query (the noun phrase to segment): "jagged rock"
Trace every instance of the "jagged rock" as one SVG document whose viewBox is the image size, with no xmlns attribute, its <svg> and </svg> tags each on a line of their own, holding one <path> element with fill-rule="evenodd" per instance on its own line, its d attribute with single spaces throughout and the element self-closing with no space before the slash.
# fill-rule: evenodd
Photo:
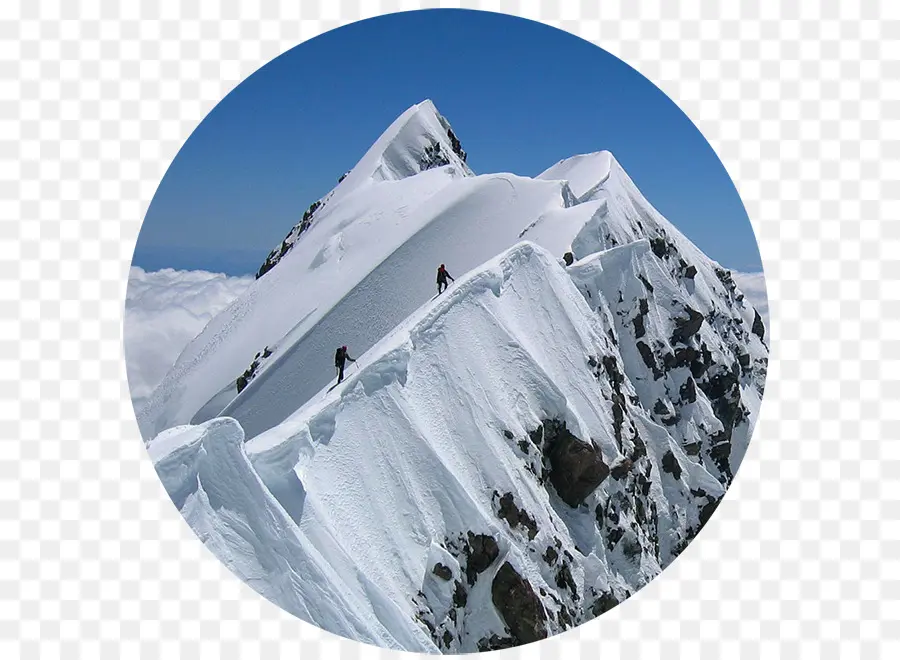
<svg viewBox="0 0 900 660">
<path fill-rule="evenodd" d="M 738 356 L 738 362 L 742 369 L 746 369 L 750 366 L 751 356 L 747 353 L 743 353 Z"/>
<path fill-rule="evenodd" d="M 628 533 L 624 534 L 622 541 L 622 551 L 625 556 L 631 559 L 635 559 L 643 554 L 643 548 L 633 531 L 629 530 Z"/>
<path fill-rule="evenodd" d="M 603 356 L 602 359 L 603 366 L 613 390 L 619 394 L 621 391 L 621 386 L 624 381 L 624 376 L 618 368 L 618 364 L 614 356 Z"/>
<path fill-rule="evenodd" d="M 662 467 L 665 472 L 673 475 L 674 479 L 679 480 L 682 473 L 682 469 L 672 450 L 668 450 L 664 455 L 662 459 Z"/>
<path fill-rule="evenodd" d="M 509 562 L 504 562 L 494 578 L 491 591 L 493 604 L 509 629 L 516 644 L 524 644 L 547 638 L 546 621 L 546 613 L 530 583 L 519 575 Z"/>
<path fill-rule="evenodd" d="M 564 424 L 555 420 L 544 421 L 544 453 L 548 456 L 551 466 L 549 479 L 562 500 L 572 507 L 576 507 L 602 483 L 609 473 L 609 468 L 604 462 L 599 449 L 594 446 L 575 437 Z"/>
<path fill-rule="evenodd" d="M 556 574 L 555 579 L 556 584 L 560 589 L 567 588 L 572 593 L 573 597 L 577 599 L 577 589 L 568 564 L 564 562 L 560 566 Z"/>
<path fill-rule="evenodd" d="M 715 434 L 711 439 L 712 443 L 709 454 L 719 469 L 726 478 L 726 483 L 730 483 L 733 478 L 733 474 L 730 463 L 730 457 L 732 449 L 731 436 L 731 429 L 729 428 L 727 432 L 725 431 Z"/>
<path fill-rule="evenodd" d="M 460 141 L 452 130 L 449 126 L 447 129 L 447 133 L 450 140 L 452 149 L 463 162 L 466 162 L 467 158 L 467 153 L 462 149 Z"/>
<path fill-rule="evenodd" d="M 481 573 L 488 568 L 499 555 L 499 547 L 496 541 L 492 536 L 484 534 L 475 534 L 468 531 L 468 543 L 466 547 L 467 561 L 466 571 L 467 579 L 470 585 L 474 585 L 477 574 Z"/>
<path fill-rule="evenodd" d="M 480 639 L 477 643 L 478 651 L 483 652 L 513 648 L 519 644 L 516 641 L 510 637 L 500 637 L 494 634 L 487 638 L 487 637 Z"/>
<path fill-rule="evenodd" d="M 644 316 L 639 314 L 632 321 L 634 330 L 634 334 L 635 338 L 639 338 L 643 337 L 646 333 L 644 322 Z"/>
<path fill-rule="evenodd" d="M 705 526 L 720 503 L 720 499 L 710 498 L 710 501 L 699 511 L 700 530 Z"/>
<path fill-rule="evenodd" d="M 558 558 L 558 552 L 552 546 L 548 546 L 543 556 L 544 561 L 550 566 L 554 566 Z"/>
<path fill-rule="evenodd" d="M 629 458 L 625 457 L 611 468 L 610 474 L 614 479 L 618 481 L 624 478 L 633 467 L 633 461 Z"/>
<path fill-rule="evenodd" d="M 439 562 L 433 566 L 432 573 L 441 579 L 445 581 L 449 581 L 452 577 L 452 572 L 450 568 Z"/>
<path fill-rule="evenodd" d="M 765 327 L 759 314 L 758 311 L 754 310 L 754 318 L 751 331 L 758 336 L 761 341 L 764 340 L 765 331 Z"/>
<path fill-rule="evenodd" d="M 685 269 L 684 273 L 684 277 L 688 279 L 694 279 L 697 273 L 697 269 L 695 265 L 690 265 Z"/>
<path fill-rule="evenodd" d="M 671 338 L 671 343 L 685 343 L 694 335 L 699 331 L 704 319 L 703 315 L 687 305 L 684 310 L 688 313 L 688 318 L 678 318 L 675 322 L 676 326 Z"/>
<path fill-rule="evenodd" d="M 670 405 L 661 399 L 657 399 L 654 405 L 653 410 L 654 414 L 656 414 L 665 425 L 673 425 L 678 422 L 679 417 L 672 409 Z"/>
<path fill-rule="evenodd" d="M 652 349 L 643 341 L 636 342 L 636 346 L 646 366 L 650 369 L 654 376 L 654 379 L 658 379 L 663 376 L 663 374 L 658 367 Z"/>
<path fill-rule="evenodd" d="M 459 608 L 465 607 L 467 603 L 467 592 L 464 585 L 457 580 L 454 585 L 453 602 L 454 607 Z"/>
<path fill-rule="evenodd" d="M 511 529 L 521 526 L 526 529 L 529 540 L 533 540 L 537 534 L 538 528 L 535 521 L 524 509 L 520 509 L 515 505 L 513 493 L 506 493 L 499 499 L 499 517 L 507 521 Z M 493 494 L 498 495 L 497 490 Z"/>
<path fill-rule="evenodd" d="M 449 630 L 445 630 L 443 634 L 442 640 L 445 647 L 449 647 L 449 646 L 453 640 L 453 637 Z"/>
<path fill-rule="evenodd" d="M 591 613 L 596 617 L 610 610 L 619 604 L 621 602 L 610 592 L 604 592 L 595 600 L 591 606 Z"/>
<path fill-rule="evenodd" d="M 248 383 L 247 377 L 243 374 L 236 379 L 236 385 L 237 393 L 241 393 L 246 387 Z"/>
<path fill-rule="evenodd" d="M 664 238 L 657 237 L 650 240 L 651 249 L 655 255 L 659 258 L 664 258 L 668 253 L 668 246 Z"/>
<path fill-rule="evenodd" d="M 692 403 L 696 401 L 696 387 L 694 379 L 689 376 L 679 389 L 679 392 L 682 403 Z"/>
<path fill-rule="evenodd" d="M 574 262 L 575 261 L 574 256 L 572 252 L 566 252 L 563 256 L 564 264 L 565 262 L 566 266 L 571 266 Z"/>
<path fill-rule="evenodd" d="M 647 291 L 651 293 L 654 291 L 654 287 L 652 285 L 642 274 L 638 274 L 639 279 L 647 290 Z"/>
<path fill-rule="evenodd" d="M 514 438 L 514 434 L 509 430 L 505 430 L 504 429 L 503 434 L 507 439 L 511 440 Z"/>
</svg>

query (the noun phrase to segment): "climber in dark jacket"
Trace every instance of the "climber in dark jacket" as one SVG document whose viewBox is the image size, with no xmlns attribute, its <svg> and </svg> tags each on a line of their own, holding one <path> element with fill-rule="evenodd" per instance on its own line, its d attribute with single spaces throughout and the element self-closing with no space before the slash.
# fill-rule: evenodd
<svg viewBox="0 0 900 660">
<path fill-rule="evenodd" d="M 442 293 L 448 286 L 447 280 L 448 278 L 452 281 L 455 281 L 453 277 L 446 271 L 444 264 L 441 264 L 437 272 L 437 276 L 438 294 Z"/>
<path fill-rule="evenodd" d="M 344 379 L 344 370 L 346 361 L 355 362 L 355 359 L 350 357 L 347 351 L 347 346 L 342 346 L 336 350 L 335 357 L 335 367 L 338 373 L 338 384 Z"/>
</svg>

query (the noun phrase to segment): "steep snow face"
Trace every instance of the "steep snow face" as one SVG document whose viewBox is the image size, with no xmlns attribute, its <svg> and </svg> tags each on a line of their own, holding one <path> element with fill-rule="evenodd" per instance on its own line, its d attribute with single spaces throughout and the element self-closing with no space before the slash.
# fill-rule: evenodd
<svg viewBox="0 0 900 660">
<path fill-rule="evenodd" d="M 447 173 L 457 177 L 473 176 L 472 172 L 466 163 L 467 155 L 449 123 L 437 110 L 432 101 L 427 100 L 411 107 L 398 117 L 351 170 L 342 177 L 335 189 L 309 207 L 298 224 L 294 226 L 279 246 L 271 252 L 257 274 L 258 278 L 272 269 L 292 249 L 298 238 L 314 224 L 324 218 L 326 208 L 338 204 L 345 198 L 378 182 L 397 181 L 437 167 L 447 167 Z"/>
<path fill-rule="evenodd" d="M 408 625 L 400 610 L 386 601 L 379 587 L 358 572 L 345 570 L 348 560 L 342 549 L 327 537 L 317 539 L 318 545 L 312 544 L 255 473 L 245 453 L 243 430 L 232 420 L 223 417 L 199 426 L 174 427 L 161 434 L 147 446 L 163 484 L 193 530 L 227 567 L 263 596 L 304 620 L 314 622 L 337 634 L 389 648 L 429 648 L 429 636 L 416 627 Z"/>
<path fill-rule="evenodd" d="M 534 180 L 505 174 L 472 176 L 452 129 L 428 101 L 409 109 L 386 131 L 315 213 L 315 221 L 305 225 L 271 269 L 225 311 L 218 315 L 186 349 L 137 417 L 145 439 L 173 425 L 202 422 L 225 412 L 240 419 L 250 437 L 282 420 L 333 377 L 332 356 L 336 345 L 349 345 L 352 356 L 363 352 L 433 294 L 436 265 L 446 263 L 452 275 L 459 275 L 514 244 L 527 226 L 544 213 L 576 203 L 566 182 Z M 423 152 L 415 145 L 439 143 L 449 162 L 419 171 L 411 164 Z M 239 394 L 236 381 L 266 347 L 273 353 Z M 549 231 L 546 240 L 559 242 L 559 232 Z"/>
<path fill-rule="evenodd" d="M 690 315 L 703 301 L 686 293 L 646 240 L 588 257 L 565 269 L 552 254 L 531 243 L 519 244 L 461 278 L 440 298 L 422 306 L 360 358 L 360 369 L 330 393 L 315 398 L 280 424 L 245 443 L 240 425 L 231 418 L 165 432 L 149 446 L 166 488 L 198 534 L 234 572 L 287 611 L 338 634 L 410 651 L 461 652 L 494 649 L 540 639 L 578 624 L 609 609 L 648 582 L 682 550 L 715 509 L 742 456 L 758 402 L 765 346 L 745 336 L 749 329 Z M 731 342 L 739 336 L 751 343 L 749 372 Z"/>
<path fill-rule="evenodd" d="M 438 168 L 407 179 L 375 185 L 364 194 L 351 195 L 342 202 L 323 209 L 322 221 L 309 229 L 291 252 L 266 276 L 257 280 L 225 310 L 211 320 L 203 330 L 185 349 L 137 417 L 143 436 L 148 438 L 169 427 L 190 422 L 201 409 L 208 409 L 207 419 L 219 412 L 237 393 L 235 381 L 264 347 L 277 348 L 287 334 L 306 330 L 430 219 L 426 202 L 455 178 L 448 168 Z"/>
<path fill-rule="evenodd" d="M 308 298 L 298 293 L 291 296 L 291 307 L 309 316 L 279 343 L 280 347 L 248 387 L 217 413 L 237 418 L 250 438 L 282 421 L 335 377 L 333 358 L 336 345 L 347 345 L 353 357 L 367 350 L 436 293 L 436 267 L 443 262 L 455 278 L 515 244 L 526 220 L 548 209 L 560 209 L 566 201 L 560 182 L 544 182 L 508 175 L 486 175 L 455 182 L 435 193 L 421 209 L 413 212 L 406 226 L 422 227 L 343 295 L 341 291 L 317 287 L 310 290 Z M 335 259 L 337 268 L 348 269 L 348 259 Z"/>
</svg>

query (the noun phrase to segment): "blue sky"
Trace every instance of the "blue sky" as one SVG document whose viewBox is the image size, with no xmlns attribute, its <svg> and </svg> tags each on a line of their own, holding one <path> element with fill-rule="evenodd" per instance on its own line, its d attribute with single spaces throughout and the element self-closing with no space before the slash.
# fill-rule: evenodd
<svg viewBox="0 0 900 660">
<path fill-rule="evenodd" d="M 604 149 L 611 150 L 650 202 L 710 256 L 736 271 L 761 271 L 760 255 L 746 213 L 728 174 L 703 136 L 674 103 L 634 69 L 590 43 L 549 26 L 501 14 L 461 10 L 427 10 L 388 15 L 342 27 L 297 46 L 258 70 L 223 99 L 190 136 L 169 168 L 149 207 L 137 244 L 133 263 L 150 271 L 166 267 L 244 274 L 254 272 L 314 200 L 327 193 L 395 118 L 408 107 L 429 97 L 453 126 L 476 173 L 509 172 L 532 177 L 564 157 Z"/>
</svg>

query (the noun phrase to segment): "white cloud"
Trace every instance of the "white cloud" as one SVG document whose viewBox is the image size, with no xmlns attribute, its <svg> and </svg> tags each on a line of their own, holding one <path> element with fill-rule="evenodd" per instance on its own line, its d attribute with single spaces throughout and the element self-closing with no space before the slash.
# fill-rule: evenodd
<svg viewBox="0 0 900 660">
<path fill-rule="evenodd" d="M 210 319 L 226 307 L 254 281 L 253 276 L 235 277 L 203 271 L 182 271 L 170 269 L 149 272 L 137 267 L 131 267 L 125 307 L 124 343 L 129 383 L 135 409 L 151 394 L 189 342 L 200 333 Z"/>
<path fill-rule="evenodd" d="M 748 300 L 759 313 L 768 329 L 769 326 L 769 309 L 764 274 L 760 272 L 758 273 L 744 273 L 733 271 L 733 276 L 739 288 L 745 295 Z"/>
</svg>

